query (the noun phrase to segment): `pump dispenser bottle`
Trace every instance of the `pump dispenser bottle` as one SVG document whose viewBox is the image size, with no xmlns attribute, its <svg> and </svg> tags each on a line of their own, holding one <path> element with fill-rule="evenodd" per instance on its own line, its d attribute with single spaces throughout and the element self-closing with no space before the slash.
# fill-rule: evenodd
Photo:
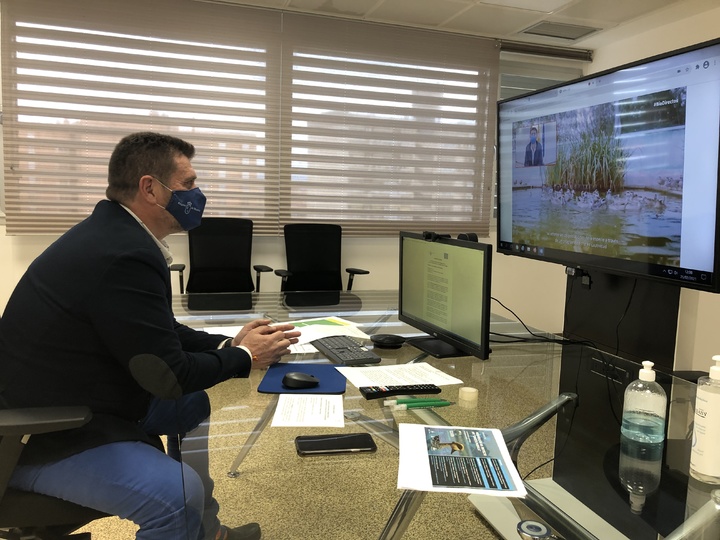
<svg viewBox="0 0 720 540">
<path fill-rule="evenodd" d="M 667 398 L 664 390 L 655 380 L 656 373 L 652 368 L 654 364 L 649 361 L 643 361 L 643 367 L 639 373 L 639 379 L 631 383 L 625 390 L 621 430 L 622 435 L 634 441 L 642 443 L 661 443 L 665 437 L 665 423 Z"/>
<path fill-rule="evenodd" d="M 664 390 L 655 380 L 655 373 L 652 362 L 645 361 L 639 373 L 639 379 L 632 382 L 625 390 L 621 429 L 621 442 L 619 466 L 619 475 L 621 483 L 628 492 L 631 511 L 637 515 L 642 512 L 647 496 L 655 492 L 659 486 L 661 473 L 667 398 Z"/>
<path fill-rule="evenodd" d="M 702 482 L 710 484 L 720 484 L 720 355 L 716 355 L 711 358 L 716 363 L 709 369 L 709 376 L 699 377 L 697 385 L 697 392 L 695 406 L 694 424 L 690 462 L 690 474 Z"/>
</svg>

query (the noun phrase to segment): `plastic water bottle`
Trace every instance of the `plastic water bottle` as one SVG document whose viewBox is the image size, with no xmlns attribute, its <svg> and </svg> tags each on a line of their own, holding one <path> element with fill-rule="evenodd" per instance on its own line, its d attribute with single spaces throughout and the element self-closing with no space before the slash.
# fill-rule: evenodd
<svg viewBox="0 0 720 540">
<path fill-rule="evenodd" d="M 664 390 L 655 380 L 655 372 L 652 368 L 654 364 L 649 361 L 644 361 L 637 380 L 633 381 L 627 388 L 624 395 L 624 399 L 621 432 L 626 438 L 642 443 L 659 443 L 664 441 L 667 398 Z"/>
</svg>

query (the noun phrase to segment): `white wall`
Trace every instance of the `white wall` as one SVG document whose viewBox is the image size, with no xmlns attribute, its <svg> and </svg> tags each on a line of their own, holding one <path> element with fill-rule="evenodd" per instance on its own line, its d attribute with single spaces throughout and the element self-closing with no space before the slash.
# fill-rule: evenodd
<svg viewBox="0 0 720 540">
<path fill-rule="evenodd" d="M 528 325 L 559 332 L 562 328 L 562 310 L 564 294 L 564 271 L 561 266 L 523 260 L 494 253 L 493 282 L 493 296 L 515 311 Z M 360 290 L 398 288 L 398 240 L 394 238 L 345 238 L 343 245 L 343 267 L 356 266 L 370 270 L 371 274 L 355 277 L 354 288 Z M 0 267 L 0 309 L 4 308 L 15 284 L 27 267 L 56 237 L 52 236 L 5 236 L 3 227 L 0 234 L 0 251 L 3 255 Z M 283 238 L 255 237 L 253 247 L 253 264 L 265 264 L 274 268 L 285 268 Z M 174 262 L 188 262 L 187 235 L 172 235 L 167 239 L 175 258 Z M 262 275 L 261 290 L 266 291 L 280 290 L 280 278 L 268 273 Z M 177 273 L 173 277 L 175 290 L 178 290 Z M 494 238 L 485 238 L 481 241 L 494 244 Z M 502 308 L 496 304 L 493 308 L 503 314 Z M 420 226 L 418 232 L 427 228 Z"/>
<path fill-rule="evenodd" d="M 552 331 L 560 331 L 562 327 L 565 279 L 564 269 L 560 265 L 548 264 L 494 253 L 493 296 L 513 310 L 529 325 Z M 652 20 L 638 24 L 632 38 L 619 41 L 595 51 L 595 60 L 587 71 L 598 71 L 648 56 L 717 37 L 720 33 L 720 7 L 715 7 L 696 16 L 681 20 L 694 6 L 705 9 L 717 0 L 687 0 L 682 7 L 684 11 L 678 14 L 678 22 L 668 26 L 655 26 Z M 720 296 L 686 290 L 682 292 L 676 368 L 681 369 L 707 369 L 710 355 L 720 352 L 720 334 L 715 327 L 715 322 L 720 320 Z M 381 289 L 397 287 L 397 239 L 349 238 L 343 242 L 343 266 L 360 266 L 371 271 L 370 275 L 358 277 L 355 282 L 356 289 Z M 3 308 L 15 284 L 27 266 L 54 238 L 46 236 L 26 237 L 8 237 L 0 227 L 0 308 Z M 281 269 L 284 265 L 284 250 L 281 238 L 256 238 L 254 242 L 254 262 Z M 178 262 L 187 262 L 186 236 L 176 235 L 168 239 Z M 261 289 L 270 291 L 279 289 L 279 277 L 265 274 Z M 502 314 L 502 309 L 496 304 L 493 309 Z M 493 237 L 482 241 L 494 243 Z M 423 230 L 427 226 L 418 226 L 418 231 Z"/>
</svg>

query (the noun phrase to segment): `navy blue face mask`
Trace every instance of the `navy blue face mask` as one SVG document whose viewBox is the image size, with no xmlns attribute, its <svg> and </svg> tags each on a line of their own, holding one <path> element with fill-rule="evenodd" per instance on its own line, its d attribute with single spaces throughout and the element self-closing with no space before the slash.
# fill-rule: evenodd
<svg viewBox="0 0 720 540">
<path fill-rule="evenodd" d="M 172 190 L 158 180 L 160 184 L 171 192 L 171 197 L 165 209 L 178 221 L 183 230 L 188 231 L 195 228 L 200 225 L 206 201 L 205 195 L 201 192 L 199 188 L 195 188 L 188 190 Z"/>
</svg>

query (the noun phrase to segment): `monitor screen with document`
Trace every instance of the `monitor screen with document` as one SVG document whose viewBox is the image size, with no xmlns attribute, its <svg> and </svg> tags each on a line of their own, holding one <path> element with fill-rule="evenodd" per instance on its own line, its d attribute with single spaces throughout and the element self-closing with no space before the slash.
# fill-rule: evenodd
<svg viewBox="0 0 720 540">
<path fill-rule="evenodd" d="M 425 337 L 409 339 L 410 344 L 438 358 L 460 356 L 474 356 L 486 360 L 490 355 L 489 338 L 491 264 L 492 246 L 483 243 L 449 238 L 430 233 L 415 233 L 402 231 L 400 238 L 399 319 L 429 335 Z"/>
</svg>

